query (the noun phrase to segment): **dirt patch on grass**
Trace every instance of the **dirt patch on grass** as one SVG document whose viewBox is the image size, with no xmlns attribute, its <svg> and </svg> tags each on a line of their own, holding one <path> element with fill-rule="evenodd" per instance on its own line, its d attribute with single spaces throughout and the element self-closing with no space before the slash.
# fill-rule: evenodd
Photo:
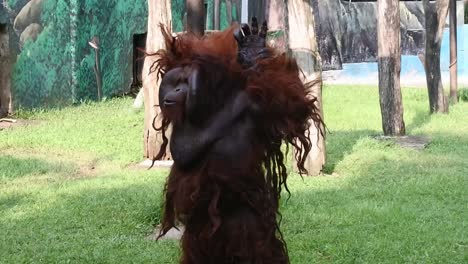
<svg viewBox="0 0 468 264">
<path fill-rule="evenodd" d="M 384 136 L 377 136 L 376 138 L 377 140 L 388 141 L 388 140 L 392 141 L 396 144 L 404 148 L 414 149 L 417 150 L 421 150 L 425 149 L 430 142 L 431 141 L 429 137 L 425 136 L 402 136 L 398 137 Z"/>
<path fill-rule="evenodd" d="M 7 118 L 4 118 L 0 119 L 0 131 L 4 129 L 8 129 L 12 128 L 25 126 L 39 123 L 38 121 L 30 120 L 13 119 Z"/>
<path fill-rule="evenodd" d="M 168 231 L 166 235 L 160 238 L 162 240 L 179 240 L 182 236 L 185 229 L 183 226 L 179 226 L 176 230 L 176 228 L 173 228 Z M 155 240 L 158 238 L 161 228 L 159 225 L 154 229 L 153 233 L 148 236 L 147 237 L 148 240 Z"/>
<path fill-rule="evenodd" d="M 153 160 L 144 160 L 144 161 L 137 163 L 132 163 L 126 166 L 127 169 L 134 170 L 150 170 L 148 169 L 155 170 L 166 169 L 166 170 L 171 168 L 173 164 L 173 161 L 171 160 L 155 161 L 154 165 L 152 161 Z"/>
<path fill-rule="evenodd" d="M 13 149 L 2 149 L 0 156 L 10 156 L 26 162 L 35 161 L 45 164 L 43 170 L 46 171 L 42 173 L 48 177 L 38 177 L 41 181 L 46 180 L 50 177 L 54 179 L 66 179 L 70 180 L 95 177 L 102 173 L 105 169 L 98 159 L 83 153 L 78 154 L 76 153 L 72 154 L 64 152 L 51 150 L 37 150 L 18 148 Z M 36 169 L 40 172 L 41 167 Z"/>
<path fill-rule="evenodd" d="M 79 167 L 78 171 L 70 178 L 77 178 L 90 177 L 94 177 L 97 175 L 97 171 L 98 161 L 95 159 L 93 159 L 93 160 L 85 162 L 78 163 Z"/>
</svg>

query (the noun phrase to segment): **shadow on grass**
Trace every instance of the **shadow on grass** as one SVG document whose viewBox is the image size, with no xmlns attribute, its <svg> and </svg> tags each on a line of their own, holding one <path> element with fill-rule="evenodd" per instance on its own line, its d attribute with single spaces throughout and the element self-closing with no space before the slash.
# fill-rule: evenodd
<svg viewBox="0 0 468 264">
<path fill-rule="evenodd" d="M 324 173 L 329 174 L 333 173 L 337 164 L 342 161 L 344 157 L 352 151 L 353 147 L 359 139 L 363 138 L 368 136 L 377 134 L 377 131 L 371 130 L 360 130 L 356 131 L 331 131 L 327 136 L 326 146 L 327 156 L 327 160 L 326 164 L 324 168 Z"/>
<path fill-rule="evenodd" d="M 436 135 L 434 144 L 424 151 L 401 150 L 397 147 L 382 148 L 373 151 L 373 158 L 365 155 L 366 150 L 356 150 L 355 157 L 359 164 L 349 174 L 342 177 L 322 177 L 305 179 L 306 186 L 289 186 L 293 191 L 290 201 L 282 203 L 283 223 L 283 231 L 289 246 L 292 263 L 436 263 L 465 263 L 468 256 L 466 249 L 468 242 L 466 235 L 466 221 L 468 217 L 466 193 L 468 189 L 468 161 L 466 157 L 468 150 L 468 136 Z"/>
<path fill-rule="evenodd" d="M 420 128 L 429 122 L 430 122 L 431 118 L 431 117 L 428 111 L 419 110 L 415 115 L 413 118 L 411 123 L 407 124 L 406 128 L 407 134 L 412 133 L 413 130 Z"/>
<path fill-rule="evenodd" d="M 0 212 L 10 209 L 24 202 L 26 197 L 25 195 L 15 194 L 16 195 L 12 195 L 4 196 L 0 197 Z"/>
<path fill-rule="evenodd" d="M 376 150 L 382 153 L 394 152 L 393 158 L 399 162 L 384 158 L 368 159 L 364 156 L 357 174 L 341 177 L 314 177 L 297 180 L 296 186 L 289 186 L 293 192 L 290 200 L 282 205 L 283 221 L 282 230 L 288 243 L 292 263 L 427 263 L 431 262 L 448 263 L 463 263 L 463 251 L 468 242 L 464 236 L 464 221 L 468 217 L 463 195 L 468 187 L 468 181 L 464 181 L 467 161 L 462 158 L 468 147 L 468 138 L 443 135 L 434 135 L 436 143 L 418 154 L 399 161 L 401 150 L 392 148 Z M 0 227 L 8 244 L 3 245 L 7 263 L 36 262 L 64 262 L 71 259 L 76 263 L 177 263 L 178 255 L 177 242 L 159 242 L 147 241 L 143 238 L 151 231 L 152 225 L 160 220 L 160 206 L 165 172 L 156 179 L 153 172 L 141 172 L 131 176 L 118 175 L 88 180 L 61 188 L 48 190 L 39 201 L 31 202 L 31 206 L 41 208 L 29 214 L 11 215 L 0 221 Z M 337 133 L 334 148 L 350 152 L 358 140 L 375 132 L 370 130 L 350 133 Z M 14 260 L 18 248 L 21 247 L 21 256 Z M 304 180 L 309 185 L 306 189 L 299 186 Z M 441 154 L 440 164 L 433 161 Z M 337 156 L 334 162 L 340 161 L 345 156 Z"/>
<path fill-rule="evenodd" d="M 49 173 L 58 173 L 62 172 L 65 173 L 73 170 L 73 166 L 71 164 L 55 163 L 51 163 L 40 159 L 32 158 L 19 158 L 8 155 L 4 156 L 0 156 L 0 179 L 13 179 L 22 177 L 30 175 L 41 175 Z"/>
<path fill-rule="evenodd" d="M 327 162 L 324 168 L 324 173 L 328 174 L 332 174 L 335 170 L 336 165 L 345 158 L 346 155 L 350 154 L 354 146 L 359 139 L 364 138 L 370 136 L 374 136 L 383 134 L 383 132 L 381 131 L 366 129 L 368 130 L 344 131 L 331 131 L 327 136 L 326 146 L 327 152 Z M 421 110 L 416 113 L 411 122 L 406 126 L 407 134 L 411 134 L 414 130 L 420 128 L 429 122 L 430 122 L 431 118 L 430 114 L 426 111 Z"/>
<path fill-rule="evenodd" d="M 86 180 L 76 185 L 69 185 L 63 188 L 46 190 L 39 200 L 28 202 L 26 213 L 29 207 L 41 209 L 31 211 L 26 214 L 10 211 L 0 222 L 0 228 L 5 231 L 2 235 L 9 243 L 4 245 L 0 239 L 1 252 L 0 257 L 4 256 L 7 263 L 24 262 L 66 262 L 70 260 L 80 263 L 156 263 L 177 263 L 178 255 L 178 246 L 176 241 L 169 241 L 155 242 L 144 239 L 153 231 L 153 226 L 160 221 L 163 183 L 163 178 L 155 179 L 142 173 L 136 179 L 129 176 L 117 175 L 96 179 Z M 16 255 L 17 245 L 21 245 L 21 256 Z"/>
</svg>

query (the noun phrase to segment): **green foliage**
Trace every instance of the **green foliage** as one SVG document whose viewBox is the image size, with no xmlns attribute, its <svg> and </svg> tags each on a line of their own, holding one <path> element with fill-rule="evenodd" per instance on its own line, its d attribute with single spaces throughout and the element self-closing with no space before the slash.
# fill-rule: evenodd
<svg viewBox="0 0 468 264">
<path fill-rule="evenodd" d="M 458 91 L 459 100 L 462 101 L 468 102 L 468 88 L 463 88 Z"/>
</svg>

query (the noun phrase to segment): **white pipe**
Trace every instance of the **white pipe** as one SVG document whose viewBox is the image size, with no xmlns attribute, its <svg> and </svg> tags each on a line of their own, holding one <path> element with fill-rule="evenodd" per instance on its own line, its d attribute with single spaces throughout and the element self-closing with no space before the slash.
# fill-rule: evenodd
<svg viewBox="0 0 468 264">
<path fill-rule="evenodd" d="M 248 18 L 248 0 L 242 0 L 242 8 L 241 19 L 241 23 L 248 23 L 249 19 Z"/>
</svg>

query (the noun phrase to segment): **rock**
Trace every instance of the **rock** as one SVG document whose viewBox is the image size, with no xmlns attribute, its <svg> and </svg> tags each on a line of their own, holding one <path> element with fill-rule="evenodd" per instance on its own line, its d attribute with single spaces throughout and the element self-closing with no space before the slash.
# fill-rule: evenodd
<svg viewBox="0 0 468 264">
<path fill-rule="evenodd" d="M 18 14 L 21 10 L 30 0 L 13 0 L 15 1 L 7 0 L 3 0 L 3 2 L 6 2 L 3 5 L 7 4 L 6 9 L 9 9 L 9 11 L 15 14 Z M 1 0 L 0 1 L 1 3 Z"/>
<path fill-rule="evenodd" d="M 5 24 L 1 24 L 3 25 L 0 25 L 0 58 L 4 59 L 8 57 L 9 55 L 9 41 L 8 28 Z"/>
<path fill-rule="evenodd" d="M 318 33 L 318 42 L 323 64 L 323 70 L 335 70 L 342 69 L 342 63 L 375 62 L 377 58 L 377 7 L 376 3 L 359 3 L 345 2 L 338 0 L 328 0 L 326 1 L 318 1 L 314 7 L 316 24 Z M 421 33 L 424 23 L 424 16 L 421 3 L 401 3 L 400 7 L 402 26 L 402 45 L 404 54 L 415 55 L 424 48 L 424 39 Z"/>
<path fill-rule="evenodd" d="M 32 0 L 24 6 L 18 14 L 15 19 L 14 24 L 14 29 L 17 31 L 21 32 L 25 29 L 30 25 L 34 23 L 39 24 L 41 23 L 41 17 L 43 0 Z"/>
<path fill-rule="evenodd" d="M 154 165 L 152 160 L 147 159 L 137 165 L 137 168 L 142 168 L 147 169 L 152 168 L 156 169 L 161 168 L 168 168 L 172 167 L 173 163 L 173 161 L 171 160 L 159 160 L 154 162 Z"/>
<path fill-rule="evenodd" d="M 139 109 L 143 108 L 144 104 L 144 93 L 143 89 L 140 89 L 140 90 L 137 96 L 134 101 L 133 108 L 138 109 Z"/>
<path fill-rule="evenodd" d="M 9 22 L 9 15 L 5 7 L 1 4 L 0 5 L 0 24 L 5 24 Z"/>
<path fill-rule="evenodd" d="M 413 30 L 420 30 L 424 29 L 425 19 L 423 11 L 422 6 L 420 3 L 410 2 L 409 3 L 401 4 L 400 7 L 400 13 L 401 23 L 404 25 L 406 29 Z"/>
<path fill-rule="evenodd" d="M 170 229 L 166 235 L 160 238 L 163 240 L 179 240 L 182 236 L 184 232 L 185 228 L 183 226 L 179 226 L 177 229 L 175 228 Z M 147 239 L 152 240 L 156 240 L 159 234 L 160 230 L 160 226 L 156 227 L 153 233 L 147 237 Z"/>
<path fill-rule="evenodd" d="M 415 136 L 409 135 L 411 136 L 376 136 L 375 138 L 378 140 L 383 141 L 387 141 L 389 140 L 402 147 L 417 150 L 424 150 L 430 142 L 431 141 L 429 137 L 425 136 Z"/>
<path fill-rule="evenodd" d="M 409 2 L 404 4 L 400 4 L 401 29 L 402 43 L 402 55 L 416 55 L 421 52 L 423 52 L 425 43 L 424 30 L 425 19 L 422 7 L 420 3 Z"/>
<path fill-rule="evenodd" d="M 26 28 L 22 33 L 20 36 L 20 46 L 23 47 L 26 42 L 26 41 L 30 40 L 35 41 L 42 30 L 42 26 L 38 24 L 34 23 L 26 27 Z"/>
</svg>

